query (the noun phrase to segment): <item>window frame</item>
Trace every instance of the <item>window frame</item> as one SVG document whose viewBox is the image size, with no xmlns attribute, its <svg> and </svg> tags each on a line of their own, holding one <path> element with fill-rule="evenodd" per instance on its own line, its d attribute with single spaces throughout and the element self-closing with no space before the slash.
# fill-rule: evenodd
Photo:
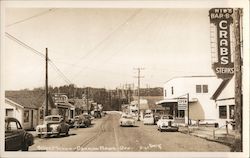
<svg viewBox="0 0 250 158">
<path fill-rule="evenodd" d="M 227 106 L 226 105 L 223 105 L 219 106 L 219 119 L 227 119 Z M 223 111 L 221 111 L 222 109 L 220 108 L 225 108 L 225 110 Z M 223 113 L 224 112 L 225 115 L 224 116 L 222 115 Z"/>
<path fill-rule="evenodd" d="M 204 93 L 208 93 L 208 85 L 206 84 L 204 85 L 202 85 L 202 92 Z M 205 87 L 207 88 L 204 88 Z M 205 92 L 205 90 L 206 90 L 206 91 Z"/>
<path fill-rule="evenodd" d="M 202 85 L 196 85 L 196 93 L 202 93 Z M 199 91 L 198 92 L 198 90 L 199 90 Z"/>
<path fill-rule="evenodd" d="M 229 119 L 233 119 L 234 121 L 235 117 L 235 105 L 229 105 Z M 233 117 L 232 115 L 232 111 L 233 109 Z M 232 107 L 233 107 L 234 108 L 232 108 Z"/>
<path fill-rule="evenodd" d="M 24 110 L 23 113 L 23 121 L 24 123 L 28 123 L 29 121 L 29 110 Z M 27 115 L 26 116 L 26 114 L 27 114 Z"/>
</svg>

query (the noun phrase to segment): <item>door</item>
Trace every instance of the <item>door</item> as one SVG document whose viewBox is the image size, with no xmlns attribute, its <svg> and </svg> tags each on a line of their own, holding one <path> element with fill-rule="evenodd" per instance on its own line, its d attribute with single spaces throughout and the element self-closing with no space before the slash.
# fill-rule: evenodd
<svg viewBox="0 0 250 158">
<path fill-rule="evenodd" d="M 34 128 L 33 123 L 34 120 L 32 119 L 34 119 L 33 114 L 33 110 L 31 110 L 31 127 L 29 128 L 33 129 Z"/>
</svg>

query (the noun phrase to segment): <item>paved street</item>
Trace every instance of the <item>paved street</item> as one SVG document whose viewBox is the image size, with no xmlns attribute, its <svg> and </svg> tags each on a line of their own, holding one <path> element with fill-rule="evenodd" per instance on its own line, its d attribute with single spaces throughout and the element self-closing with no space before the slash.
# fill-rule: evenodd
<svg viewBox="0 0 250 158">
<path fill-rule="evenodd" d="M 63 136 L 58 138 L 56 137 L 49 138 L 45 138 L 41 139 L 36 137 L 34 145 L 30 147 L 30 151 L 96 151 L 167 151 L 171 152 L 186 151 L 204 151 L 208 152 L 210 151 L 225 152 L 230 151 L 229 147 L 218 143 L 207 141 L 207 140 L 177 132 L 160 132 L 156 130 L 156 125 L 143 125 L 142 122 L 137 122 L 135 127 L 120 127 L 118 122 L 119 118 L 119 114 L 115 113 L 111 113 L 100 119 L 94 119 L 93 124 L 90 128 L 85 128 L 71 129 L 68 137 Z"/>
</svg>

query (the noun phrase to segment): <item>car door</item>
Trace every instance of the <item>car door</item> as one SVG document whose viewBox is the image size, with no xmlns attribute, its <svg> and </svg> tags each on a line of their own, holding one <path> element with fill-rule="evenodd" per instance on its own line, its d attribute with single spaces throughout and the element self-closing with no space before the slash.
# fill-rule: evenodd
<svg viewBox="0 0 250 158">
<path fill-rule="evenodd" d="M 21 128 L 20 124 L 17 122 L 13 120 L 12 120 L 8 122 L 7 123 L 7 128 L 5 132 L 5 150 L 7 151 L 20 150 L 22 144 L 23 138 L 23 130 Z"/>
</svg>

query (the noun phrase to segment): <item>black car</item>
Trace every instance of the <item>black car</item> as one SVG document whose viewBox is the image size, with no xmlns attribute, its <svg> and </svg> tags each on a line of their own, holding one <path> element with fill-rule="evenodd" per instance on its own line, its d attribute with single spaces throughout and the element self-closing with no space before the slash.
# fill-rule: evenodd
<svg viewBox="0 0 250 158">
<path fill-rule="evenodd" d="M 22 127 L 20 123 L 16 118 L 12 117 L 6 117 L 5 120 L 5 151 L 16 151 L 20 150 L 24 151 L 28 151 L 29 147 L 30 146 L 34 144 L 34 139 L 33 135 L 25 131 Z"/>
</svg>

